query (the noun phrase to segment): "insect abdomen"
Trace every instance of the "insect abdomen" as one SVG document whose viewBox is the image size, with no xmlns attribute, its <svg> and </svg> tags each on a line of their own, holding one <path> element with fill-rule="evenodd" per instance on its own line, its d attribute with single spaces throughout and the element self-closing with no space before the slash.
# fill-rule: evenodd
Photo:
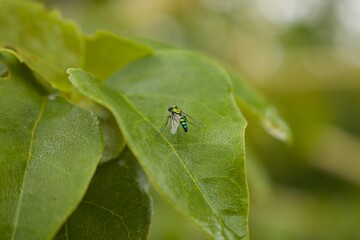
<svg viewBox="0 0 360 240">
<path fill-rule="evenodd" d="M 186 122 L 186 118 L 184 116 L 180 116 L 180 122 L 185 132 L 189 131 L 188 130 L 188 127 Z"/>
</svg>

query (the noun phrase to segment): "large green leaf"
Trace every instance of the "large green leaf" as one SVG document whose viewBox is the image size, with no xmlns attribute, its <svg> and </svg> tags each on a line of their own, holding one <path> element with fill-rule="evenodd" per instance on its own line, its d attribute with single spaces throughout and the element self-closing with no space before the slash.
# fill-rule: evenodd
<svg viewBox="0 0 360 240">
<path fill-rule="evenodd" d="M 78 208 L 67 221 L 55 239 L 74 240 L 84 239 L 88 240 L 109 239 L 145 239 L 148 233 L 151 220 L 152 210 L 152 204 L 150 196 L 148 192 L 148 185 L 146 177 L 134 157 L 129 150 L 125 149 L 118 159 L 108 162 L 100 167 L 97 170 L 85 196 Z"/>
<path fill-rule="evenodd" d="M 0 227 L 1 239 L 48 239 L 52 237 L 75 208 L 83 196 L 99 161 L 101 157 L 103 146 L 99 123 L 96 116 L 86 111 L 72 105 L 62 98 L 48 97 L 45 93 L 36 83 L 29 70 L 15 60 L 13 56 L 3 53 L 0 57 L 8 66 L 10 73 L 8 78 L 0 80 L 0 109 L 1 113 L 0 124 Z"/>
<path fill-rule="evenodd" d="M 77 28 L 72 24 L 61 20 L 57 12 L 48 12 L 39 4 L 29 1 L 0 0 L 0 47 L 5 47 L 15 49 L 21 57 L 24 62 L 34 71 L 50 83 L 54 87 L 63 90 L 70 90 L 70 85 L 66 77 L 66 68 L 73 66 L 80 66 L 82 60 L 83 48 L 83 42 L 81 34 Z"/>
<path fill-rule="evenodd" d="M 139 58 L 141 58 L 152 53 L 152 50 L 148 47 L 135 42 L 128 39 L 123 38 L 111 33 L 107 32 L 98 32 L 93 36 L 86 38 L 86 49 L 85 54 L 84 69 L 92 73 L 99 79 L 104 80 L 111 76 L 115 72 L 129 63 Z"/>
<path fill-rule="evenodd" d="M 244 131 L 246 122 L 238 110 L 230 92 L 231 84 L 229 77 L 219 66 L 203 58 L 191 53 L 180 51 L 164 51 L 153 56 L 138 60 L 114 76 L 104 86 L 90 74 L 80 69 L 69 69 L 70 80 L 76 88 L 85 95 L 109 108 L 117 120 L 130 148 L 157 189 L 164 196 L 180 211 L 214 239 L 242 239 L 247 237 L 248 195 L 245 172 L 244 151 Z M 185 111 L 202 123 L 205 127 L 199 128 L 189 125 L 190 131 L 186 134 L 180 130 L 176 135 L 171 135 L 167 130 L 157 137 L 159 127 L 164 124 L 168 106 L 178 104 Z"/>
<path fill-rule="evenodd" d="M 292 142 L 292 134 L 288 126 L 284 120 L 280 116 L 274 106 L 267 102 L 263 96 L 248 85 L 245 81 L 235 75 L 231 75 L 232 79 L 235 97 L 238 104 L 241 109 L 246 111 L 250 113 L 255 119 L 269 134 L 278 139 L 282 141 L 288 142 Z"/>
</svg>

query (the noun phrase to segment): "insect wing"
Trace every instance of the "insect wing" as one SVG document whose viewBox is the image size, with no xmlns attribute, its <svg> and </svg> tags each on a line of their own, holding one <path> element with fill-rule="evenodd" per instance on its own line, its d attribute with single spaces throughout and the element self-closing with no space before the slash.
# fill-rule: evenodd
<svg viewBox="0 0 360 240">
<path fill-rule="evenodd" d="M 180 119 L 179 115 L 175 114 L 174 113 L 171 117 L 171 122 L 170 131 L 173 135 L 174 134 L 176 133 L 180 123 Z"/>
</svg>

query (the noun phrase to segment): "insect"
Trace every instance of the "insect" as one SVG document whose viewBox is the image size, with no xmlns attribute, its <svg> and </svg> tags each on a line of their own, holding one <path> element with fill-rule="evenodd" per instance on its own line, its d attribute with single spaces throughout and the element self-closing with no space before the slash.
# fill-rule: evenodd
<svg viewBox="0 0 360 240">
<path fill-rule="evenodd" d="M 165 129 L 169 122 L 170 121 L 171 121 L 170 130 L 171 133 L 174 134 L 176 133 L 180 124 L 181 124 L 182 128 L 184 129 L 185 133 L 188 132 L 188 127 L 187 123 L 189 123 L 200 128 L 201 124 L 184 112 L 177 106 L 176 105 L 168 108 L 169 114 L 167 117 L 165 124 L 161 127 L 159 134 L 160 135 L 164 129 Z M 192 120 L 196 123 L 198 123 L 196 125 L 190 122 L 187 118 L 191 119 Z"/>
</svg>

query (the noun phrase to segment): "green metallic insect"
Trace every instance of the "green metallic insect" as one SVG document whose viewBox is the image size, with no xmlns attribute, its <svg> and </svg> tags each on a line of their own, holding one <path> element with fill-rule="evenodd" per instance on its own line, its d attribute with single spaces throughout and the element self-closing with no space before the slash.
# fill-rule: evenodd
<svg viewBox="0 0 360 240">
<path fill-rule="evenodd" d="M 187 123 L 189 123 L 200 128 L 201 124 L 184 112 L 177 106 L 173 106 L 168 108 L 169 113 L 170 113 L 167 117 L 165 124 L 161 127 L 159 134 L 159 136 L 168 124 L 170 120 L 171 121 L 170 130 L 171 133 L 174 134 L 176 133 L 180 124 L 181 124 L 182 128 L 184 129 L 185 133 L 188 132 L 188 127 Z M 198 123 L 196 125 L 190 122 L 187 118 L 188 118 L 192 120 L 196 123 Z"/>
</svg>

